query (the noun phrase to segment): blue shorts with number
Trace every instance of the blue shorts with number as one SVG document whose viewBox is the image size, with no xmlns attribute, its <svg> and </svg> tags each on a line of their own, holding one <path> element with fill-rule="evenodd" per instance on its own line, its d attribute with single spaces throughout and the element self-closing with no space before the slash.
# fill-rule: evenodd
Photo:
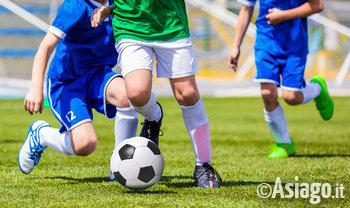
<svg viewBox="0 0 350 208">
<path fill-rule="evenodd" d="M 292 55 L 282 56 L 276 56 L 271 54 L 264 50 L 256 49 L 255 52 L 256 71 L 256 75 L 254 81 L 261 83 L 272 83 L 282 87 L 282 89 L 293 91 L 301 91 L 305 85 L 304 74 L 306 62 L 306 56 L 296 56 Z"/>
<path fill-rule="evenodd" d="M 92 107 L 98 112 L 104 114 L 109 118 L 114 118 L 116 113 L 116 107 L 106 103 L 106 90 L 108 85 L 112 79 L 121 75 L 114 72 L 109 66 L 90 69 L 84 76 L 72 81 L 60 81 L 49 77 L 47 82 L 48 86 L 48 98 L 52 112 L 62 125 L 60 132 L 69 131 L 82 124 L 93 120 Z"/>
</svg>

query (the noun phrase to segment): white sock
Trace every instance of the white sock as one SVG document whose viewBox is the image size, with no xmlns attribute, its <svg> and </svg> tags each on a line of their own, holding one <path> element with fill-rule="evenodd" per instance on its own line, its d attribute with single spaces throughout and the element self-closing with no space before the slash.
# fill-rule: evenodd
<svg viewBox="0 0 350 208">
<path fill-rule="evenodd" d="M 313 100 L 315 98 L 319 96 L 321 92 L 321 86 L 317 83 L 311 82 L 311 83 L 306 86 L 306 87 L 302 89 L 302 91 L 304 98 L 302 103 L 304 104 L 309 102 Z"/>
<path fill-rule="evenodd" d="M 204 106 L 201 99 L 193 106 L 180 106 L 182 110 L 183 119 L 187 130 L 190 136 L 194 151 L 195 155 L 196 165 L 203 165 L 203 163 L 210 163 L 211 159 L 211 145 L 209 121 L 206 115 Z"/>
<path fill-rule="evenodd" d="M 159 122 L 162 116 L 161 110 L 159 106 L 156 102 L 156 99 L 153 93 L 151 93 L 151 96 L 149 100 L 145 105 L 141 107 L 137 107 L 133 105 L 130 103 L 135 110 L 143 116 L 149 121 L 154 121 Z"/>
<path fill-rule="evenodd" d="M 274 138 L 277 143 L 287 143 L 291 144 L 290 136 L 289 132 L 287 128 L 287 121 L 285 117 L 284 112 L 281 106 L 279 104 L 278 106 L 274 111 L 270 112 L 269 112 L 264 109 L 265 120 L 267 123 Z"/>
<path fill-rule="evenodd" d="M 119 145 L 118 144 L 126 139 L 136 136 L 138 123 L 138 113 L 131 107 L 127 108 L 117 108 L 117 111 L 115 121 L 115 146 Z"/>
<path fill-rule="evenodd" d="M 50 147 L 66 155 L 75 155 L 75 154 L 72 148 L 71 142 L 71 138 L 68 132 L 66 131 L 62 133 L 59 132 L 59 129 L 54 128 L 50 127 L 45 127 L 40 130 L 39 135 L 40 133 L 40 141 L 41 145 Z"/>
</svg>

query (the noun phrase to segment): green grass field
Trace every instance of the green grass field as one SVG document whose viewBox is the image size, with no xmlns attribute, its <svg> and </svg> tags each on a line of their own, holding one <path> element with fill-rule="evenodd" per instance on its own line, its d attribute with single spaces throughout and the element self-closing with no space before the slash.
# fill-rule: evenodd
<svg viewBox="0 0 350 208">
<path fill-rule="evenodd" d="M 326 122 L 321 119 L 313 103 L 295 107 L 287 106 L 282 102 L 288 122 L 288 126 L 296 147 L 297 155 L 286 159 L 274 160 L 265 158 L 273 141 L 263 117 L 261 98 L 207 98 L 203 99 L 211 125 L 212 148 L 213 158 L 212 163 L 223 179 L 220 189 L 210 190 L 191 187 L 194 164 L 194 156 L 191 143 L 182 120 L 181 111 L 173 98 L 159 98 L 158 101 L 163 105 L 164 111 L 163 127 L 164 135 L 160 139 L 160 145 L 165 161 L 165 167 L 162 179 L 155 186 L 143 191 L 131 191 L 116 183 L 108 182 L 109 162 L 114 145 L 113 127 L 115 122 L 106 118 L 102 115 L 95 113 L 94 124 L 99 140 L 99 146 L 93 154 L 87 157 L 66 156 L 50 148 L 46 149 L 39 164 L 30 175 L 21 174 L 17 164 L 17 154 L 25 139 L 29 125 L 36 119 L 46 120 L 54 127 L 60 126 L 49 109 L 45 109 L 43 114 L 31 116 L 23 110 L 23 101 L 0 101 L 0 207 L 300 207 L 311 206 L 309 199 L 296 198 L 286 199 L 281 197 L 261 199 L 257 194 L 257 187 L 262 183 L 274 185 L 276 177 L 280 177 L 283 184 L 292 183 L 328 183 L 335 187 L 337 183 L 345 186 L 345 199 L 328 198 L 321 201 L 317 206 L 326 207 L 349 207 L 350 171 L 350 98 L 335 98 L 335 114 L 333 119 Z M 297 182 L 295 176 L 300 177 Z"/>
</svg>

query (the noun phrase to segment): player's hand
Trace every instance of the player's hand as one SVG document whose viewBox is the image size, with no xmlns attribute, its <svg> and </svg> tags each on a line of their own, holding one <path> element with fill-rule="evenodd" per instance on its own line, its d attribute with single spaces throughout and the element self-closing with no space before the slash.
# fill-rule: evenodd
<svg viewBox="0 0 350 208">
<path fill-rule="evenodd" d="M 227 63 L 229 67 L 233 69 L 235 71 L 237 71 L 238 67 L 238 61 L 240 54 L 240 48 L 234 47 L 231 50 L 231 51 L 229 55 Z"/>
<path fill-rule="evenodd" d="M 43 96 L 42 89 L 36 89 L 31 87 L 24 100 L 24 107 L 25 111 L 28 111 L 32 116 L 34 112 L 37 113 L 42 113 L 43 109 Z"/>
<path fill-rule="evenodd" d="M 284 22 L 284 16 L 285 18 L 284 11 L 282 10 L 280 10 L 276 8 L 272 8 L 274 9 L 269 9 L 269 14 L 266 15 L 266 19 L 268 20 L 268 24 L 275 25 L 281 23 L 283 20 Z"/>
<path fill-rule="evenodd" d="M 91 16 L 91 25 L 93 28 L 97 28 L 99 24 L 103 21 L 109 16 L 111 15 L 111 8 L 110 8 L 106 6 L 102 6 L 94 10 Z"/>
</svg>

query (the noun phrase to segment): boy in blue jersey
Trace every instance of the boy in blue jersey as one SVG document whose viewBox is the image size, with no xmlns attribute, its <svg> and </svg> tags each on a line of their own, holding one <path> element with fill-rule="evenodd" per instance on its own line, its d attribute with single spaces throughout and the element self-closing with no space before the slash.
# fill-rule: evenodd
<svg viewBox="0 0 350 208">
<path fill-rule="evenodd" d="M 277 143 L 271 146 L 268 158 L 284 158 L 295 154 L 295 148 L 287 128 L 287 122 L 283 110 L 278 101 L 278 94 L 277 87 L 281 85 L 282 91 L 282 96 L 286 103 L 290 105 L 304 104 L 314 100 L 317 108 L 321 116 L 324 120 L 328 120 L 332 117 L 334 109 L 333 102 L 329 95 L 325 81 L 321 76 L 317 76 L 313 77 L 308 85 L 305 84 L 304 77 L 304 73 L 308 49 L 307 16 L 319 12 L 323 10 L 323 4 L 322 0 L 299 0 L 291 1 L 283 0 L 279 1 L 265 0 L 260 1 L 259 15 L 256 21 L 257 31 L 256 41 L 254 46 L 257 72 L 256 73 L 255 81 L 260 83 L 261 87 L 261 92 L 264 104 L 264 109 L 265 119 L 276 142 Z M 236 71 L 242 41 L 250 21 L 256 0 L 237 0 L 243 4 L 243 6 L 240 12 L 236 32 L 232 49 L 228 58 L 228 65 Z"/>
<path fill-rule="evenodd" d="M 32 74 L 32 81 L 30 89 L 24 101 L 24 108 L 31 114 L 43 111 L 43 79 L 48 60 L 52 52 L 56 47 L 56 52 L 49 69 L 47 81 L 47 93 L 51 109 L 55 116 L 62 125 L 61 129 L 52 128 L 46 121 L 34 121 L 29 129 L 27 137 L 18 155 L 19 170 L 28 175 L 38 163 L 43 151 L 48 146 L 66 155 L 88 156 L 97 148 L 97 137 L 92 124 L 93 115 L 92 108 L 110 118 L 115 118 L 115 145 L 126 139 L 137 135 L 138 115 L 130 106 L 126 94 L 123 80 L 120 74 L 113 72 L 112 68 L 116 64 L 118 55 L 114 47 L 113 31 L 110 18 L 101 23 L 99 27 L 92 28 L 90 22 L 91 15 L 94 9 L 104 5 L 110 6 L 112 1 L 102 0 L 65 0 L 58 12 L 57 16 L 40 45 L 34 60 Z"/>
</svg>

